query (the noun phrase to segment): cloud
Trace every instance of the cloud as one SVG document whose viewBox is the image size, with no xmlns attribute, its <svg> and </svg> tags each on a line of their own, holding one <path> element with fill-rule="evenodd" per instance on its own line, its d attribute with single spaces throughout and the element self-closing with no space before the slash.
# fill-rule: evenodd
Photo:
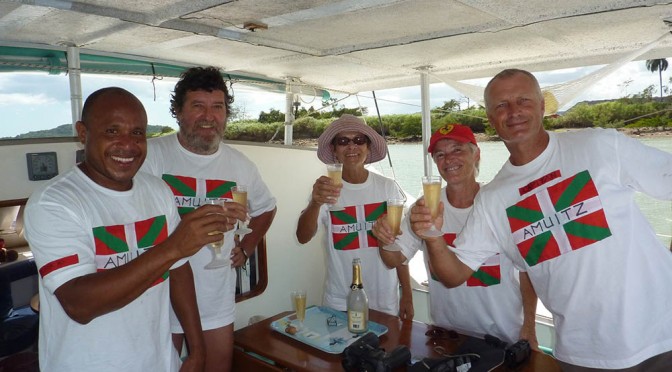
<svg viewBox="0 0 672 372">
<path fill-rule="evenodd" d="M 28 105 L 32 106 L 37 105 L 48 105 L 55 104 L 59 102 L 58 100 L 43 93 L 36 94 L 22 93 L 0 93 L 0 106 L 5 106 Z"/>
</svg>

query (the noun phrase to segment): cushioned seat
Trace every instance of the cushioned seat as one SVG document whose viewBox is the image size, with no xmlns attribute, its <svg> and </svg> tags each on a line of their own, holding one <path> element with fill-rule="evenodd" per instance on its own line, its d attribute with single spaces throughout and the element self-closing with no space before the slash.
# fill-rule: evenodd
<svg viewBox="0 0 672 372">
<path fill-rule="evenodd" d="M 0 357 L 7 356 L 27 349 L 33 346 L 37 340 L 38 334 L 39 316 L 28 306 L 24 306 L 19 308 L 11 310 L 8 316 L 0 321 Z"/>
<path fill-rule="evenodd" d="M 23 208 L 25 200 L 14 205 L 0 208 L 0 220 L 4 223 L 9 222 L 9 226 L 0 226 L 5 232 L 3 236 L 7 249 L 14 249 L 20 254 L 17 260 L 0 264 L 0 372 L 8 372 L 17 371 L 26 372 L 39 371 L 37 353 L 35 352 L 38 336 L 39 315 L 31 309 L 28 298 L 38 290 L 31 285 L 24 285 L 29 278 L 37 275 L 37 269 L 33 258 L 29 255 L 25 254 L 30 252 L 23 234 Z M 12 284 L 18 284 L 15 288 L 17 292 L 12 293 Z M 10 230 L 14 230 L 14 233 L 6 233 Z"/>
<path fill-rule="evenodd" d="M 39 372 L 39 362 L 38 353 L 29 351 L 27 352 L 22 352 L 3 359 L 0 357 L 0 372 Z"/>
</svg>

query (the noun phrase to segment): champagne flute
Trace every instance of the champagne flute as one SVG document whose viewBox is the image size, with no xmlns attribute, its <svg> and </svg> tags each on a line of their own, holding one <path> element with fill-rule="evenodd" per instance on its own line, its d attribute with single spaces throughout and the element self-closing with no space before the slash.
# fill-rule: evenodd
<svg viewBox="0 0 672 372">
<path fill-rule="evenodd" d="M 237 185 L 232 188 L 233 201 L 244 206 L 247 206 L 247 186 L 243 185 Z M 247 226 L 246 221 L 240 221 L 240 219 L 237 223 L 237 229 L 235 230 L 235 234 L 241 236 L 245 235 L 253 231 Z"/>
<path fill-rule="evenodd" d="M 432 220 L 432 224 L 430 228 L 420 233 L 423 237 L 438 237 L 444 234 L 435 227 L 434 222 L 438 216 L 439 205 L 441 193 L 441 177 L 437 176 L 426 176 L 422 178 L 425 203 L 430 210 Z"/>
<path fill-rule="evenodd" d="M 395 237 L 400 234 L 401 230 L 400 229 L 404 205 L 406 200 L 397 198 L 391 198 L 386 201 L 386 221 L 390 227 Z M 383 249 L 389 251 L 401 251 L 401 247 L 395 241 L 391 244 L 382 246 Z"/>
<path fill-rule="evenodd" d="M 335 186 L 339 186 L 342 185 L 342 163 L 335 163 L 333 164 L 327 164 L 327 168 L 328 176 L 332 181 Z M 341 211 L 345 208 L 338 204 L 338 199 L 334 204 L 329 207 L 329 211 Z"/>
<path fill-rule="evenodd" d="M 299 330 L 303 329 L 303 324 L 305 319 L 307 300 L 307 294 L 306 290 L 296 290 L 291 292 L 292 305 L 296 313 L 297 322 L 296 325 Z"/>
<path fill-rule="evenodd" d="M 216 230 L 208 233 L 208 235 L 215 235 L 219 234 L 221 236 L 220 239 L 212 243 L 208 244 L 208 246 L 211 250 L 213 254 L 213 259 L 209 263 L 204 266 L 205 269 L 214 269 L 223 267 L 230 266 L 230 260 L 223 255 L 222 251 L 222 247 L 224 243 L 224 232 Z M 223 206 L 224 204 L 224 200 L 214 199 L 207 199 L 206 204 L 218 205 Z"/>
<path fill-rule="evenodd" d="M 404 200 L 402 199 L 387 199 L 387 212 L 386 216 L 387 222 L 392 230 L 395 236 L 400 234 L 400 229 L 402 214 L 403 214 Z"/>
</svg>

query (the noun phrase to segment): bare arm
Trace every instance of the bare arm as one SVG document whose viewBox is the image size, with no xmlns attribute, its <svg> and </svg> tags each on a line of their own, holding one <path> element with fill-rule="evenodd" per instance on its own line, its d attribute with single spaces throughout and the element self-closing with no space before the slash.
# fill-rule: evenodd
<svg viewBox="0 0 672 372">
<path fill-rule="evenodd" d="M 401 251 L 389 251 L 379 247 L 379 252 L 382 260 L 385 265 L 389 268 L 397 268 L 401 266 L 407 266 L 403 264 L 406 262 L 406 258 Z"/>
<path fill-rule="evenodd" d="M 536 291 L 534 289 L 527 273 L 523 272 L 519 272 L 520 284 L 520 289 L 522 297 L 523 309 L 523 314 L 524 318 L 522 327 L 520 333 L 520 338 L 528 341 L 533 349 L 538 350 L 538 343 L 536 335 L 536 328 L 535 321 L 536 317 L 537 299 Z"/>
<path fill-rule="evenodd" d="M 399 317 L 403 320 L 412 320 L 414 317 L 414 312 L 412 290 L 411 284 L 409 267 L 406 265 L 399 265 L 396 269 L 401 289 Z"/>
<path fill-rule="evenodd" d="M 163 242 L 155 246 L 128 263 L 112 269 L 86 275 L 72 279 L 56 289 L 55 294 L 68 316 L 79 323 L 84 324 L 101 315 L 120 309 L 134 300 L 143 293 L 179 259 L 193 255 L 203 246 L 222 238 L 219 234 L 207 235 L 213 231 L 226 231 L 232 229 L 233 225 L 227 223 L 220 206 L 208 205 L 195 210 L 184 217 L 174 232 Z"/>
<path fill-rule="evenodd" d="M 189 262 L 175 269 L 170 271 L 170 291 L 171 303 L 177 317 L 181 324 L 185 334 L 189 351 L 187 359 L 183 365 L 182 371 L 199 371 L 203 369 L 205 362 L 205 344 L 196 297 L 193 278 L 193 273 Z"/>
<path fill-rule="evenodd" d="M 432 221 L 429 208 L 425 207 L 424 199 L 419 199 L 411 210 L 410 220 L 412 230 L 426 242 L 427 252 L 432 270 L 441 282 L 448 287 L 456 287 L 463 283 L 472 275 L 474 271 L 459 260 L 453 252 L 447 248 L 446 244 L 442 237 L 426 237 L 422 236 L 422 232 L 426 230 L 434 223 L 440 225 L 443 220 Z M 440 204 L 438 216 L 443 216 L 443 205 Z"/>
<path fill-rule="evenodd" d="M 249 257 L 254 253 L 257 246 L 270 227 L 276 213 L 277 207 L 272 210 L 264 213 L 251 219 L 248 225 L 252 230 L 252 232 L 244 236 L 237 248 L 233 250 L 231 259 L 232 261 L 233 267 L 239 267 L 244 265 Z"/>
<path fill-rule="evenodd" d="M 305 244 L 311 240 L 317 231 L 317 222 L 319 214 L 320 205 L 312 200 L 311 200 L 306 208 L 302 211 L 300 215 L 296 232 L 296 236 L 298 240 L 301 244 Z"/>
<path fill-rule="evenodd" d="M 325 176 L 322 176 L 315 181 L 311 195 L 311 199 L 307 207 L 301 213 L 298 223 L 296 234 L 298 241 L 302 244 L 309 242 L 317 232 L 320 207 L 326 203 L 335 203 L 340 193 L 341 186 L 334 186 L 330 178 Z"/>
</svg>

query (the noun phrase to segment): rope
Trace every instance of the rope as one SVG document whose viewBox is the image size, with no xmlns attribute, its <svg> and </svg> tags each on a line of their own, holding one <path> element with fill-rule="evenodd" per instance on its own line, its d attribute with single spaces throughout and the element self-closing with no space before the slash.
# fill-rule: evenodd
<svg viewBox="0 0 672 372">
<path fill-rule="evenodd" d="M 156 101 L 156 88 L 155 81 L 158 80 L 163 80 L 163 77 L 158 77 L 156 74 L 154 63 L 151 63 L 152 72 L 153 76 L 151 82 L 151 83 L 153 87 L 153 96 L 155 103 Z"/>
<path fill-rule="evenodd" d="M 386 154 L 388 158 L 388 161 L 392 175 L 392 179 L 396 186 L 399 191 L 399 193 L 402 197 L 404 204 L 406 203 L 407 199 L 406 194 L 397 181 L 397 178 L 394 169 L 389 149 L 386 145 Z M 387 135 L 386 135 L 379 108 L 378 103 L 376 96 L 375 91 L 372 91 L 373 98 L 379 124 L 380 128 L 381 134 L 387 145 Z M 361 103 L 360 105 L 360 112 L 361 110 Z M 359 105 L 359 97 L 358 100 Z"/>
</svg>

